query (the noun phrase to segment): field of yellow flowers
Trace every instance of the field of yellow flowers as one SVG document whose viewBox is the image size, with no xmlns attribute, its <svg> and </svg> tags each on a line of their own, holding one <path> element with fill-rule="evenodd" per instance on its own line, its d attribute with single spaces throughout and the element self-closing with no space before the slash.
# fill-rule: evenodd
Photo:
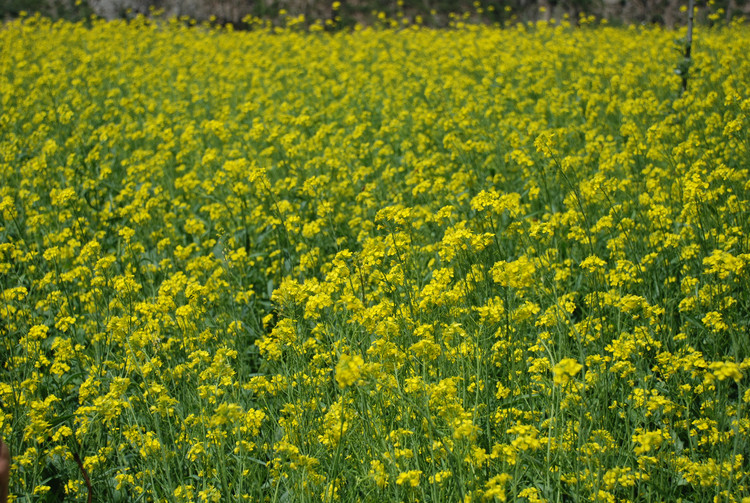
<svg viewBox="0 0 750 503">
<path fill-rule="evenodd" d="M 394 25 L 337 32 L 267 27 L 241 32 L 173 21 L 58 22 L 32 17 L 3 24 L 0 34 L 0 432 L 12 450 L 11 501 L 330 501 L 394 502 L 523 501 L 750 501 L 750 121 L 750 31 L 743 24 L 697 29 L 688 89 L 681 92 L 679 32 L 659 28 L 539 23 L 504 29 L 459 24 L 446 31 Z"/>
</svg>

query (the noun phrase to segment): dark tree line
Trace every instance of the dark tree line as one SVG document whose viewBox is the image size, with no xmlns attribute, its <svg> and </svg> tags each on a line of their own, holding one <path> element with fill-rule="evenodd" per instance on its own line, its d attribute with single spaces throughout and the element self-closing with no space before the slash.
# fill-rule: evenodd
<svg viewBox="0 0 750 503">
<path fill-rule="evenodd" d="M 73 0 L 0 0 L 0 17 L 6 19 L 19 16 L 21 11 L 38 12 L 54 18 L 83 19 L 95 14 L 107 18 L 125 17 L 137 14 L 149 14 L 156 8 L 168 16 L 186 16 L 198 20 L 207 20 L 213 16 L 218 23 L 231 23 L 240 28 L 247 27 L 243 21 L 248 16 L 280 22 L 286 16 L 296 17 L 303 14 L 308 22 L 319 20 L 328 21 L 328 27 L 347 27 L 357 23 L 370 24 L 377 22 L 378 13 L 384 13 L 388 19 L 407 19 L 411 22 L 420 19 L 425 25 L 439 27 L 448 26 L 458 18 L 479 22 L 507 24 L 542 19 L 561 19 L 565 16 L 574 23 L 583 15 L 609 20 L 614 23 L 654 23 L 669 26 L 684 24 L 686 15 L 679 9 L 687 5 L 687 0 L 413 0 L 340 0 L 334 9 L 334 0 L 85 0 L 77 2 Z M 750 12 L 750 0 L 715 0 L 708 5 L 706 0 L 697 3 L 701 13 L 696 21 L 708 22 L 727 21 L 736 16 L 748 16 Z"/>
</svg>

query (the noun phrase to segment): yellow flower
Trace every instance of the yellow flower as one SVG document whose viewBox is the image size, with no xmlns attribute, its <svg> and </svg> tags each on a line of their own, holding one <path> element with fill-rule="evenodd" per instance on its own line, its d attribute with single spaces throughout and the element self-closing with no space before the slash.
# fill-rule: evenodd
<svg viewBox="0 0 750 503">
<path fill-rule="evenodd" d="M 720 332 L 728 329 L 729 327 L 723 320 L 721 313 L 715 311 L 711 311 L 704 316 L 701 321 L 713 332 Z"/>
<path fill-rule="evenodd" d="M 709 364 L 709 368 L 715 375 L 721 381 L 731 378 L 736 382 L 738 382 L 742 379 L 743 375 L 738 364 L 734 362 L 726 361 L 724 362 L 714 362 Z"/>
<path fill-rule="evenodd" d="M 571 358 L 562 358 L 553 368 L 553 381 L 555 385 L 563 385 L 570 381 L 570 379 L 576 376 L 583 366 L 575 360 Z"/>
<path fill-rule="evenodd" d="M 538 437 L 539 430 L 535 427 L 530 425 L 516 425 L 507 430 L 507 434 L 516 435 L 516 438 L 511 442 L 511 446 L 519 451 L 534 450 L 540 449 L 542 446 L 541 442 Z"/>
<path fill-rule="evenodd" d="M 419 485 L 420 479 L 422 472 L 421 470 L 409 470 L 411 471 L 402 472 L 397 476 L 396 483 L 398 485 L 407 485 L 411 487 L 416 487 Z"/>
<path fill-rule="evenodd" d="M 513 479 L 512 475 L 505 473 L 501 473 L 490 478 L 485 484 L 486 490 L 484 493 L 483 498 L 486 500 L 498 499 L 503 502 L 507 500 L 505 488 L 508 482 Z"/>
<path fill-rule="evenodd" d="M 632 435 L 632 441 L 637 444 L 633 449 L 635 454 L 639 455 L 647 453 L 660 447 L 663 441 L 669 439 L 670 435 L 661 430 L 651 431 L 644 431 L 640 428 L 636 428 L 636 433 Z"/>
<path fill-rule="evenodd" d="M 518 289 L 528 288 L 534 284 L 534 275 L 536 268 L 532 260 L 525 256 L 521 256 L 517 260 L 509 262 L 499 262 L 494 265 L 491 271 L 493 280 L 501 285 Z"/>
<path fill-rule="evenodd" d="M 603 272 L 606 266 L 606 262 L 600 258 L 594 255 L 590 255 L 580 263 L 580 267 L 586 270 L 591 273 L 599 272 Z"/>
<path fill-rule="evenodd" d="M 362 357 L 356 354 L 354 355 L 343 354 L 340 358 L 338 363 L 336 366 L 336 372 L 335 377 L 338 384 L 341 388 L 345 388 L 354 384 L 360 379 L 364 361 Z"/>
<path fill-rule="evenodd" d="M 371 467 L 369 473 L 368 473 L 378 487 L 382 489 L 387 485 L 388 481 L 388 476 L 386 472 L 385 473 L 385 468 L 382 462 L 378 460 L 371 460 Z"/>
</svg>

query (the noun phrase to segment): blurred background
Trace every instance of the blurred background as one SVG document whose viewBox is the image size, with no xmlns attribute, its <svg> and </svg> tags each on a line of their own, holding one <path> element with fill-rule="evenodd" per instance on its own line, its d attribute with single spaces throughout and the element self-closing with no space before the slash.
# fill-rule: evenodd
<svg viewBox="0 0 750 503">
<path fill-rule="evenodd" d="M 483 1 L 463 0 L 341 0 L 337 2 L 330 0 L 0 0 L 0 19 L 9 19 L 20 16 L 22 12 L 32 13 L 39 12 L 46 16 L 74 20 L 84 19 L 94 15 L 108 19 L 132 17 L 139 14 L 152 15 L 156 13 L 170 17 L 185 16 L 198 21 L 210 20 L 223 24 L 229 23 L 240 29 L 248 27 L 248 16 L 275 22 L 304 15 L 305 22 L 326 21 L 329 28 L 372 24 L 384 16 L 388 19 L 418 21 L 428 26 L 442 27 L 461 20 L 492 23 L 511 24 L 515 22 L 568 17 L 575 24 L 582 16 L 593 16 L 597 19 L 606 19 L 612 24 L 655 23 L 671 27 L 685 24 L 687 0 L 487 0 Z M 697 2 L 699 22 L 714 23 L 726 22 L 735 17 L 747 17 L 750 12 L 750 0 L 706 0 Z"/>
</svg>

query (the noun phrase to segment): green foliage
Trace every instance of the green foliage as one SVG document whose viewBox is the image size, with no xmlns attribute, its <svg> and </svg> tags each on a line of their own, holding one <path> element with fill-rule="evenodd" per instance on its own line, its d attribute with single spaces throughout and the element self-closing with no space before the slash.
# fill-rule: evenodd
<svg viewBox="0 0 750 503">
<path fill-rule="evenodd" d="M 750 497 L 750 195 L 750 36 L 742 23 L 699 28 L 687 91 L 673 71 L 681 52 L 663 50 L 683 34 L 656 26 L 610 27 L 596 21 L 519 23 L 502 29 L 453 18 L 450 30 L 437 30 L 386 18 L 376 26 L 336 31 L 335 21 L 306 24 L 288 17 L 286 28 L 252 17 L 250 31 L 145 16 L 71 23 L 33 15 L 4 24 L 0 35 L 0 304 L 0 433 L 13 450 L 12 496 L 21 501 L 235 501 L 634 501 L 743 501 Z"/>
</svg>

